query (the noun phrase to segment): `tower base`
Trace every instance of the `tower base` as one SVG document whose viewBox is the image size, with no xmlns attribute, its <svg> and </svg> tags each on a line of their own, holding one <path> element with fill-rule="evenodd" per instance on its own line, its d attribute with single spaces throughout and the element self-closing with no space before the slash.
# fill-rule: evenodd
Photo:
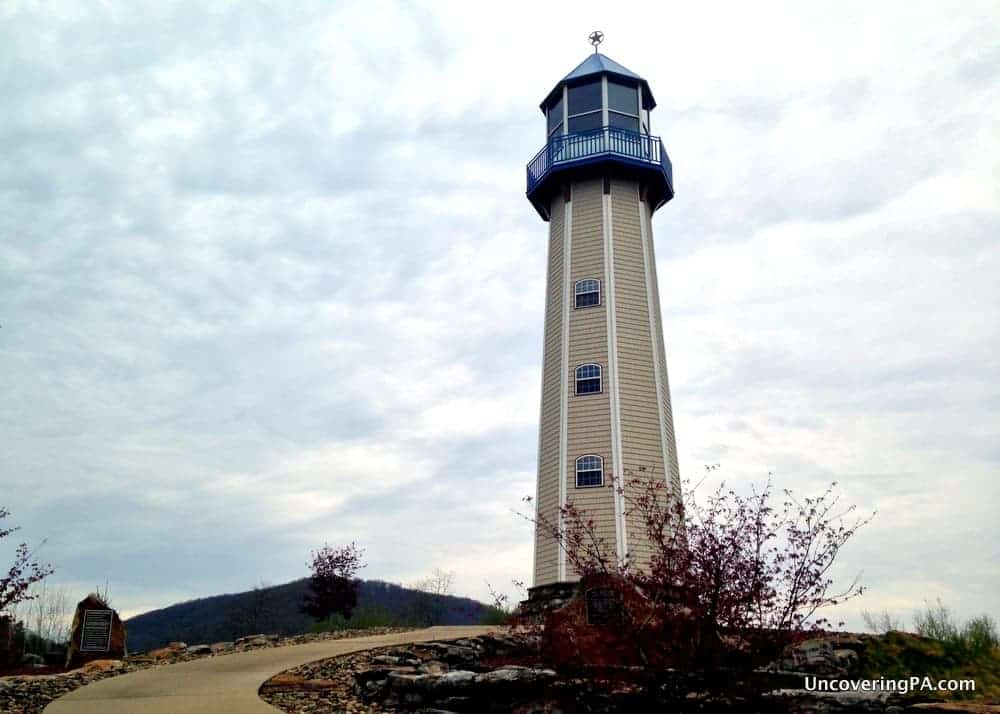
<svg viewBox="0 0 1000 714">
<path fill-rule="evenodd" d="M 520 602 L 517 610 L 518 616 L 536 621 L 541 619 L 546 613 L 562 608 L 579 592 L 580 586 L 579 581 L 562 581 L 534 587 L 528 590 L 528 598 Z"/>
</svg>

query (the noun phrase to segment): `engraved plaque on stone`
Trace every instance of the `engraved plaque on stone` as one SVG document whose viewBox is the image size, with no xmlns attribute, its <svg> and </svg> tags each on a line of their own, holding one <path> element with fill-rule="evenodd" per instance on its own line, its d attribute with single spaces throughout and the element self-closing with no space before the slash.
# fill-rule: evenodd
<svg viewBox="0 0 1000 714">
<path fill-rule="evenodd" d="M 620 622 L 622 614 L 622 604 L 619 592 L 612 588 L 594 588 L 586 591 L 586 601 L 587 623 L 593 625 L 608 625 Z"/>
<path fill-rule="evenodd" d="M 83 622 L 80 639 L 80 652 L 107 652 L 110 648 L 111 633 L 113 618 L 113 610 L 84 610 Z"/>
</svg>

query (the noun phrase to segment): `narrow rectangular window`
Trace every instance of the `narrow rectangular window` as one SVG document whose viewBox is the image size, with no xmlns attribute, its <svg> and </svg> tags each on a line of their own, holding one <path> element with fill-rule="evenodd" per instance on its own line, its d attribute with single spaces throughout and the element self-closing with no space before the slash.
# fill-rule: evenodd
<svg viewBox="0 0 1000 714">
<path fill-rule="evenodd" d="M 587 364 L 576 367 L 575 374 L 575 392 L 577 395 L 598 393 L 602 392 L 602 370 L 600 365 L 596 364 Z"/>
<path fill-rule="evenodd" d="M 589 487 L 594 487 L 603 485 L 603 460 L 600 456 L 594 455 L 588 455 L 580 457 L 576 461 L 576 485 L 578 488 Z"/>
<path fill-rule="evenodd" d="M 600 281 L 595 279 L 584 279 L 576 282 L 575 287 L 575 308 L 581 308 L 595 306 L 599 305 L 601 300 L 600 293 Z"/>
</svg>

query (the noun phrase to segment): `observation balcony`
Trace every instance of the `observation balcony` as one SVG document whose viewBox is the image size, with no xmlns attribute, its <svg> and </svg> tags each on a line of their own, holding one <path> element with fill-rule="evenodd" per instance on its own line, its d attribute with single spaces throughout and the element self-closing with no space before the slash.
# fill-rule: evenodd
<svg viewBox="0 0 1000 714">
<path fill-rule="evenodd" d="M 604 127 L 594 130 L 553 136 L 549 141 L 527 165 L 527 196 L 543 219 L 549 221 L 549 203 L 562 181 L 558 180 L 565 172 L 573 172 L 576 179 L 607 173 L 613 168 L 613 175 L 622 175 L 644 182 L 653 212 L 674 196 L 672 165 L 660 138 L 655 136 L 612 127 Z"/>
</svg>

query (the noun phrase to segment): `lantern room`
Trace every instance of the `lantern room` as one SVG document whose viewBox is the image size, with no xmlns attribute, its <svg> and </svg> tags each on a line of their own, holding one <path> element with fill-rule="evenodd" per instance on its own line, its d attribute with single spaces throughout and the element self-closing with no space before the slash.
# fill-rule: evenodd
<svg viewBox="0 0 1000 714">
<path fill-rule="evenodd" d="M 660 138 L 651 134 L 651 111 L 656 104 L 647 82 L 643 78 L 602 54 L 595 52 L 557 83 L 539 106 L 546 119 L 546 144 L 527 165 L 527 196 L 543 219 L 548 220 L 549 203 L 561 184 L 574 177 L 583 178 L 593 174 L 622 175 L 639 180 L 654 211 L 673 197 L 672 166 Z"/>
</svg>

